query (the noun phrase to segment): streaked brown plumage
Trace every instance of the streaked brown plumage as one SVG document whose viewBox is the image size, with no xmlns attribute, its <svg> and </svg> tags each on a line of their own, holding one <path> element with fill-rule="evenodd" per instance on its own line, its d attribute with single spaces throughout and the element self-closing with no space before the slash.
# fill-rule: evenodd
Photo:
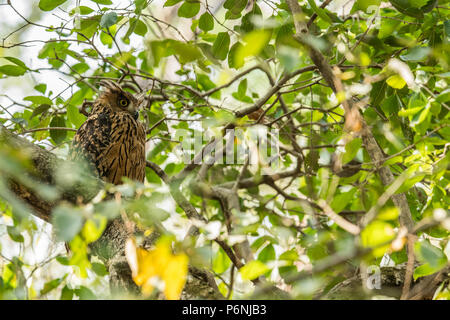
<svg viewBox="0 0 450 320">
<path fill-rule="evenodd" d="M 124 177 L 143 182 L 145 178 L 145 130 L 143 124 L 138 121 L 138 108 L 142 101 L 122 89 L 117 83 L 110 81 L 101 81 L 100 84 L 105 87 L 105 90 L 94 103 L 92 111 L 87 119 L 78 130 L 72 142 L 72 146 L 69 158 L 74 161 L 85 159 L 97 172 L 102 179 L 113 184 L 121 184 Z"/>
</svg>

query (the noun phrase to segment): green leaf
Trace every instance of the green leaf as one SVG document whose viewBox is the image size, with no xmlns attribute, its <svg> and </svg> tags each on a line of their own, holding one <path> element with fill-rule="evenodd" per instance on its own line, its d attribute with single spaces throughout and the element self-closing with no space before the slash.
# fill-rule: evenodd
<svg viewBox="0 0 450 320">
<path fill-rule="evenodd" d="M 207 126 L 213 126 L 222 125 L 228 123 L 233 122 L 235 118 L 233 113 L 230 112 L 226 110 L 220 110 L 216 112 L 215 112 L 213 116 L 214 117 L 209 117 L 204 121 L 204 125 Z"/>
<path fill-rule="evenodd" d="M 2 73 L 8 76 L 20 76 L 24 75 L 27 70 L 27 69 L 24 68 L 20 66 L 14 65 L 4 65 L 0 66 L 0 73 Z"/>
<path fill-rule="evenodd" d="M 72 66 L 73 71 L 77 72 L 77 73 L 81 74 L 89 70 L 90 68 L 88 64 L 86 63 L 78 63 Z M 107 36 L 111 39 L 111 38 L 108 34 Z M 103 31 L 102 34 L 105 34 Z"/>
<path fill-rule="evenodd" d="M 180 7 L 178 10 L 178 15 L 179 17 L 190 18 L 194 17 L 199 11 L 200 9 L 200 4 L 198 1 L 192 2 L 191 2 L 188 0 L 186 0 Z"/>
<path fill-rule="evenodd" d="M 447 259 L 443 251 L 439 248 L 433 245 L 427 240 L 423 240 L 415 243 L 415 252 L 418 260 L 424 263 L 428 263 L 431 267 L 435 268 L 439 268 L 443 267 L 447 263 Z"/>
<path fill-rule="evenodd" d="M 318 7 L 317 6 L 314 0 L 308 0 L 308 2 L 313 10 L 323 21 L 329 23 L 327 24 L 331 24 L 332 22 L 331 18 L 327 15 L 326 10 L 323 9 Z"/>
<path fill-rule="evenodd" d="M 214 272 L 218 274 L 221 274 L 225 272 L 230 266 L 231 265 L 231 261 L 222 248 L 219 248 L 219 249 L 216 255 L 213 260 L 212 267 Z"/>
<path fill-rule="evenodd" d="M 236 53 L 239 47 L 240 47 L 243 45 L 239 42 L 234 43 L 229 50 L 227 62 L 228 60 L 228 67 L 237 69 L 241 67 L 242 66 L 236 65 L 235 61 L 237 60 L 236 57 Z"/>
<path fill-rule="evenodd" d="M 93 37 L 93 36 L 98 30 L 100 19 L 103 19 L 103 16 L 94 16 L 84 19 L 83 18 L 80 22 L 80 29 L 78 30 L 80 34 L 76 37 L 81 41 L 85 41 L 85 37 L 89 39 Z"/>
<path fill-rule="evenodd" d="M 444 30 L 445 40 L 447 43 L 450 42 L 450 20 L 446 20 L 445 22 L 444 20 Z"/>
<path fill-rule="evenodd" d="M 144 22 L 140 20 L 136 20 L 136 25 L 134 29 L 134 33 L 141 36 L 145 36 L 145 35 L 148 31 L 147 25 Z"/>
<path fill-rule="evenodd" d="M 430 48 L 426 47 L 415 47 L 410 50 L 407 54 L 403 55 L 400 56 L 401 59 L 405 61 L 409 61 L 414 62 L 423 61 L 428 56 L 431 51 Z"/>
<path fill-rule="evenodd" d="M 50 42 L 46 43 L 40 51 L 39 50 L 38 58 L 43 59 L 47 58 L 49 64 L 50 64 L 55 68 L 60 68 L 64 63 L 60 60 L 56 59 L 57 57 L 60 59 L 65 59 L 67 55 L 67 51 L 70 45 L 69 43 L 61 41 L 62 42 Z M 82 19 L 80 24 L 82 28 L 86 23 L 95 22 L 95 18 L 90 18 L 86 19 Z M 86 30 L 79 30 L 84 32 Z M 91 34 L 95 33 L 95 31 Z"/>
<path fill-rule="evenodd" d="M 381 108 L 385 114 L 386 115 L 389 117 L 389 116 L 394 115 L 398 113 L 400 109 L 400 105 L 398 99 L 399 98 L 395 95 L 390 95 L 389 97 L 385 99 L 381 105 Z"/>
<path fill-rule="evenodd" d="M 224 4 L 223 3 L 224 8 L 228 9 L 227 14 L 226 12 L 225 18 L 230 20 L 232 19 L 236 19 L 240 17 L 241 17 L 241 13 L 245 8 L 247 6 L 248 0 L 226 0 Z"/>
<path fill-rule="evenodd" d="M 396 190 L 395 194 L 399 194 L 405 192 L 409 190 L 417 183 L 421 181 L 425 178 L 426 174 L 424 173 L 417 173 L 412 177 L 403 182 L 403 184 Z"/>
<path fill-rule="evenodd" d="M 34 109 L 30 117 L 30 119 L 31 119 L 36 116 L 40 114 L 45 113 L 51 106 L 48 104 L 42 104 L 40 105 Z"/>
<path fill-rule="evenodd" d="M 171 40 L 167 42 L 167 43 L 170 49 L 172 49 L 178 56 L 180 60 L 180 63 L 184 64 L 187 63 L 194 61 L 202 57 L 202 55 L 199 49 L 195 46 L 191 44 L 179 41 L 173 40 Z"/>
<path fill-rule="evenodd" d="M 134 0 L 136 9 L 135 12 L 135 13 L 140 14 L 142 10 L 146 8 L 148 4 L 147 1 L 148 0 Z"/>
<path fill-rule="evenodd" d="M 255 240 L 251 245 L 251 246 L 254 251 L 258 250 L 261 246 L 267 242 L 272 243 L 277 243 L 277 241 L 273 238 L 267 235 L 263 236 L 262 236 L 256 239 Z"/>
<path fill-rule="evenodd" d="M 430 112 L 435 115 L 438 116 L 441 110 L 441 104 L 435 101 L 436 102 L 431 102 L 430 107 Z"/>
<path fill-rule="evenodd" d="M 116 12 L 112 11 L 113 12 L 109 12 L 103 15 L 100 21 L 100 26 L 104 28 L 108 28 L 115 24 L 117 21 L 118 17 Z"/>
<path fill-rule="evenodd" d="M 74 292 L 72 289 L 70 289 L 67 285 L 65 286 L 64 286 L 61 292 L 60 300 L 72 300 Z"/>
<path fill-rule="evenodd" d="M 421 19 L 424 17 L 424 13 L 426 13 L 430 11 L 437 5 L 438 1 L 436 0 L 390 0 L 391 4 L 399 11 L 404 14 L 416 18 Z"/>
<path fill-rule="evenodd" d="M 448 103 L 446 102 L 450 101 L 450 89 L 446 89 L 440 93 L 436 98 L 436 101 L 440 103 Z"/>
<path fill-rule="evenodd" d="M 247 89 L 247 79 L 244 79 L 240 81 L 238 88 L 238 94 L 241 96 L 245 96 Z"/>
<path fill-rule="evenodd" d="M 423 109 L 425 108 L 423 107 L 416 107 L 414 108 L 405 109 L 403 108 L 398 112 L 398 116 L 403 117 L 411 116 L 414 115 Z"/>
<path fill-rule="evenodd" d="M 84 15 L 88 15 L 93 12 L 95 11 L 89 7 L 85 6 L 78 6 L 76 7 L 69 12 L 71 13 L 69 13 L 71 16 L 77 14 Z"/>
<path fill-rule="evenodd" d="M 110 48 L 112 47 L 113 39 L 110 35 L 103 31 L 100 34 L 100 39 L 102 43 Z"/>
<path fill-rule="evenodd" d="M 29 101 L 33 103 L 35 105 L 46 104 L 51 105 L 53 104 L 52 100 L 47 97 L 43 96 L 28 96 L 22 99 L 25 101 Z"/>
<path fill-rule="evenodd" d="M 68 120 L 78 128 L 83 124 L 86 119 L 86 117 L 82 114 L 79 112 L 78 108 L 73 105 L 69 104 L 67 107 L 67 116 Z"/>
<path fill-rule="evenodd" d="M 25 63 L 18 59 L 14 57 L 2 57 L 5 59 L 17 65 L 18 66 L 24 68 L 22 69 L 30 70 L 25 64 Z"/>
<path fill-rule="evenodd" d="M 421 9 L 424 13 L 430 12 L 432 10 L 438 5 L 438 0 L 430 0 L 425 4 L 427 5 L 422 6 Z M 414 1 L 416 0 L 412 0 Z M 420 1 L 422 0 L 418 0 Z"/>
<path fill-rule="evenodd" d="M 426 263 L 422 265 L 421 265 L 416 268 L 415 269 L 413 275 L 414 280 L 417 280 L 418 278 L 430 275 L 440 270 L 432 267 L 427 263 Z"/>
<path fill-rule="evenodd" d="M 91 264 L 88 257 L 88 252 L 87 243 L 77 234 L 69 243 L 69 245 L 73 254 L 71 256 L 69 261 L 70 265 L 79 266 L 76 270 L 77 274 L 83 278 L 87 278 L 88 275 L 87 270 L 91 268 Z"/>
<path fill-rule="evenodd" d="M 206 12 L 202 14 L 199 20 L 199 28 L 204 31 L 206 32 L 212 30 L 214 27 L 214 21 L 212 16 L 207 12 Z"/>
<path fill-rule="evenodd" d="M 184 0 L 167 0 L 164 5 L 164 7 L 168 7 L 173 6 L 182 1 Z"/>
<path fill-rule="evenodd" d="M 62 265 L 66 266 L 70 265 L 70 262 L 68 258 L 64 256 L 58 256 L 57 258 L 56 256 L 56 261 L 57 261 Z"/>
<path fill-rule="evenodd" d="M 7 226 L 7 232 L 9 236 L 13 241 L 22 243 L 23 241 L 24 243 L 24 238 L 21 233 L 19 229 L 13 226 Z"/>
<path fill-rule="evenodd" d="M 428 0 L 409 0 L 409 2 L 411 6 L 416 8 L 420 8 L 427 4 Z"/>
<path fill-rule="evenodd" d="M 105 201 L 105 200 L 101 202 L 94 205 L 95 211 L 97 213 L 102 215 L 108 219 L 112 220 L 113 219 L 117 217 L 120 213 L 120 208 L 115 201 Z"/>
<path fill-rule="evenodd" d="M 108 272 L 104 264 L 100 263 L 98 263 L 94 262 L 93 264 L 92 262 L 92 269 L 97 275 L 101 276 L 105 276 L 109 273 Z"/>
<path fill-rule="evenodd" d="M 415 253 L 418 260 L 424 264 L 416 268 L 414 272 L 414 279 L 432 274 L 440 270 L 447 265 L 448 261 L 446 256 L 441 249 L 433 245 L 427 240 L 423 240 L 415 243 Z"/>
<path fill-rule="evenodd" d="M 62 282 L 67 277 L 64 277 L 60 278 L 54 279 L 45 283 L 43 289 L 40 291 L 40 295 L 44 295 L 53 290 L 57 288 Z"/>
<path fill-rule="evenodd" d="M 247 79 L 242 79 L 244 80 L 241 80 L 238 87 L 238 91 L 234 93 L 232 93 L 232 95 L 236 100 L 248 103 L 252 103 L 253 101 L 251 98 L 246 95 L 247 89 Z"/>
<path fill-rule="evenodd" d="M 351 10 L 351 13 L 353 13 L 357 11 L 357 10 L 361 10 L 365 12 L 367 12 L 368 9 L 372 7 L 372 6 L 377 7 L 380 5 L 381 1 L 382 0 L 356 0 Z"/>
<path fill-rule="evenodd" d="M 420 113 L 416 114 L 413 118 L 410 124 L 413 126 L 415 126 L 422 123 L 422 122 L 426 120 L 430 112 L 430 105 L 428 105 L 428 106 L 422 109 Z"/>
<path fill-rule="evenodd" d="M 272 244 L 268 244 L 263 250 L 262 249 L 258 256 L 258 260 L 262 262 L 266 262 L 270 261 L 275 260 L 276 257 L 275 250 Z"/>
<path fill-rule="evenodd" d="M 226 32 L 222 32 L 217 35 L 216 41 L 215 39 L 212 49 L 212 52 L 214 57 L 220 60 L 224 60 L 227 56 L 229 48 L 230 42 L 230 38 L 228 33 Z"/>
<path fill-rule="evenodd" d="M 81 286 L 77 289 L 73 290 L 76 295 L 81 299 L 79 300 L 96 300 L 97 298 L 95 294 L 88 288 L 84 286 Z"/>
<path fill-rule="evenodd" d="M 291 261 L 293 262 L 298 261 L 299 257 L 299 256 L 296 250 L 294 249 L 286 251 L 279 256 L 279 260 Z"/>
<path fill-rule="evenodd" d="M 53 139 L 56 144 L 60 144 L 61 143 L 66 139 L 67 135 L 67 131 L 58 129 L 56 130 L 50 130 L 50 137 Z M 65 122 L 64 118 L 59 116 L 54 116 L 56 117 L 53 117 L 50 123 L 50 127 L 65 127 Z"/>
<path fill-rule="evenodd" d="M 90 0 L 96 3 L 106 5 L 110 5 L 114 3 L 110 0 Z"/>
<path fill-rule="evenodd" d="M 242 279 L 247 280 L 251 280 L 255 279 L 264 274 L 268 271 L 270 270 L 265 264 L 260 261 L 256 260 L 255 260 L 248 263 L 239 270 L 241 274 Z"/>
<path fill-rule="evenodd" d="M 52 225 L 54 226 L 57 239 L 60 241 L 71 241 L 80 230 L 82 226 L 83 217 L 81 211 L 67 206 L 58 206 L 53 210 L 52 215 Z"/>
<path fill-rule="evenodd" d="M 360 138 L 356 138 L 346 144 L 345 147 L 345 152 L 342 159 L 342 164 L 345 164 L 349 162 L 354 159 L 362 144 L 362 139 Z"/>
<path fill-rule="evenodd" d="M 353 198 L 354 195 L 357 189 L 353 188 L 352 189 L 346 192 L 341 193 L 334 197 L 331 204 L 331 208 L 337 213 L 341 212 Z"/>
<path fill-rule="evenodd" d="M 391 36 L 396 29 L 401 23 L 402 22 L 397 20 L 391 19 L 387 19 L 387 18 L 381 20 L 380 30 L 378 34 L 378 38 L 381 39 L 383 39 L 389 36 Z"/>
<path fill-rule="evenodd" d="M 43 94 L 45 94 L 47 87 L 47 85 L 45 84 L 39 84 L 37 85 L 33 88 Z"/>
<path fill-rule="evenodd" d="M 68 0 L 40 0 L 39 3 L 39 8 L 43 11 L 50 11 L 67 1 Z"/>
</svg>

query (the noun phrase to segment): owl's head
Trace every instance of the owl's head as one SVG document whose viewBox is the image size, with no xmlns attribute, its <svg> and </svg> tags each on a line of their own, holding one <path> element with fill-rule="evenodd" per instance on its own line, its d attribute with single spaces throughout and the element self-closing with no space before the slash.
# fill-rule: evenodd
<svg viewBox="0 0 450 320">
<path fill-rule="evenodd" d="M 144 100 L 144 96 L 135 97 L 130 93 L 122 89 L 118 83 L 108 80 L 102 80 L 99 84 L 105 88 L 105 89 L 99 98 L 105 104 L 112 108 L 113 111 L 118 112 L 127 112 L 136 118 L 139 109 Z"/>
</svg>

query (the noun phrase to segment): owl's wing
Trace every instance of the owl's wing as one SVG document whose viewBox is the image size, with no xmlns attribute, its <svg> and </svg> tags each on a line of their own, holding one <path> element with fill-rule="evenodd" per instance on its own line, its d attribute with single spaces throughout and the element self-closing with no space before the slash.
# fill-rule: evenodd
<svg viewBox="0 0 450 320">
<path fill-rule="evenodd" d="M 88 118 L 78 130 L 72 142 L 72 147 L 68 158 L 74 161 L 81 161 L 83 160 L 88 162 L 93 170 L 97 170 L 99 176 L 104 178 L 106 169 L 102 163 L 102 159 L 106 150 L 110 146 L 111 142 L 110 133 L 111 135 L 111 120 L 109 115 L 105 113 L 97 113 L 95 114 L 91 114 Z"/>
<path fill-rule="evenodd" d="M 131 179 L 143 182 L 145 178 L 145 133 L 144 126 L 139 122 L 133 119 L 128 115 L 115 115 L 111 122 L 110 144 L 105 149 L 97 165 L 100 169 L 106 181 L 116 184 L 122 183 L 122 177 L 127 177 Z"/>
</svg>

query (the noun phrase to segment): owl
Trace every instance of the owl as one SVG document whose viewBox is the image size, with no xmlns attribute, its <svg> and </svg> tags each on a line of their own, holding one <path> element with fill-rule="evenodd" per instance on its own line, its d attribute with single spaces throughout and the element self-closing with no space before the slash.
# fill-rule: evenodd
<svg viewBox="0 0 450 320">
<path fill-rule="evenodd" d="M 143 98 L 138 98 L 123 90 L 120 85 L 112 81 L 101 81 L 100 83 L 105 89 L 93 104 L 92 110 L 88 117 L 75 134 L 69 156 L 70 160 L 76 161 L 85 160 L 97 174 L 105 181 L 114 184 L 121 184 L 124 177 L 143 182 L 145 178 L 145 129 L 143 124 L 138 121 L 138 109 L 143 102 Z"/>
</svg>

